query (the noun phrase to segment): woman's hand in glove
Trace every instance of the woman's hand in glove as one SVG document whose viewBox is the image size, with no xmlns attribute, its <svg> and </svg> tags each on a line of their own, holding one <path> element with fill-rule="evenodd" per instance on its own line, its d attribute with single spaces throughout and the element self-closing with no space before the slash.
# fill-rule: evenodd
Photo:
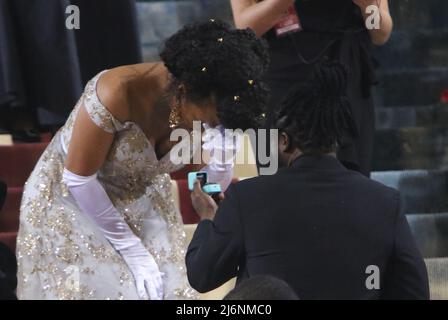
<svg viewBox="0 0 448 320">
<path fill-rule="evenodd" d="M 141 299 L 162 300 L 164 291 L 163 284 L 162 275 L 153 257 L 143 245 L 140 241 L 137 244 L 119 251 L 121 255 L 127 264 L 134 278 L 139 298 Z"/>
</svg>

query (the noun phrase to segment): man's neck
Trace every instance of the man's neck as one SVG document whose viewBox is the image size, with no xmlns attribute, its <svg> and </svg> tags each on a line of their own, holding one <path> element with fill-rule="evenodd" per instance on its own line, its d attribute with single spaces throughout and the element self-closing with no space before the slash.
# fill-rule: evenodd
<svg viewBox="0 0 448 320">
<path fill-rule="evenodd" d="M 291 156 L 288 165 L 288 167 L 291 167 L 294 162 L 299 158 L 304 155 L 308 155 L 305 153 L 304 153 L 298 149 L 296 149 L 296 150 Z M 330 156 L 335 158 L 337 157 L 336 152 L 332 152 L 328 153 L 313 153 L 313 155 L 324 156 Z"/>
</svg>

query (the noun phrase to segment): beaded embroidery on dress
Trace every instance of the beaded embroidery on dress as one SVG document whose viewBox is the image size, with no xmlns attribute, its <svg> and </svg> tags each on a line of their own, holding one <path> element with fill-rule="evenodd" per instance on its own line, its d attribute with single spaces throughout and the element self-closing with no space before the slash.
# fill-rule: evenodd
<svg viewBox="0 0 448 320">
<path fill-rule="evenodd" d="M 96 85 L 101 73 L 88 83 L 83 94 L 66 123 L 55 136 L 38 162 L 25 186 L 20 211 L 20 227 L 17 240 L 18 278 L 18 299 L 138 299 L 132 275 L 121 257 L 113 248 L 95 225 L 79 208 L 62 180 L 65 159 L 75 120 L 80 108 L 84 106 L 94 123 L 107 132 L 116 134 L 106 161 L 98 174 L 99 179 L 115 207 L 121 213 L 136 235 L 140 237 L 148 250 L 154 257 L 164 275 L 164 299 L 196 299 L 198 294 L 188 284 L 184 259 L 187 245 L 181 217 L 173 202 L 169 172 L 177 171 L 181 167 L 172 164 L 168 155 L 158 161 L 155 151 L 141 129 L 132 122 L 121 123 L 101 104 L 96 93 Z"/>
</svg>

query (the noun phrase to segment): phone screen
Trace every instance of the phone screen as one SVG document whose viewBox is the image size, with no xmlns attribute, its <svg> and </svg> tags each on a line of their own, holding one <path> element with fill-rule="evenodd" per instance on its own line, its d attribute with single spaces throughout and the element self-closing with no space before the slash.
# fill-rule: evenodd
<svg viewBox="0 0 448 320">
<path fill-rule="evenodd" d="M 200 181 L 201 187 L 203 187 L 207 182 L 207 174 L 205 173 L 197 173 L 196 178 L 196 179 Z"/>
</svg>

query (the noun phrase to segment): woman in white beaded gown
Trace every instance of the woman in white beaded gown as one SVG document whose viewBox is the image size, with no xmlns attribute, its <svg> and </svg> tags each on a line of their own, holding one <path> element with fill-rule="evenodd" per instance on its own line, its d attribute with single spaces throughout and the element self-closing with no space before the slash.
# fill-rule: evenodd
<svg viewBox="0 0 448 320">
<path fill-rule="evenodd" d="M 186 244 L 181 217 L 173 204 L 169 173 L 180 169 L 170 160 L 170 151 L 176 143 L 169 140 L 173 128 L 183 128 L 192 131 L 192 121 L 197 120 L 210 126 L 245 129 L 254 125 L 265 104 L 266 91 L 259 80 L 267 65 L 266 45 L 249 30 L 234 30 L 222 22 L 211 20 L 206 23 L 189 25 L 167 40 L 161 54 L 162 62 L 125 66 L 101 72 L 88 83 L 83 94 L 66 123 L 55 136 L 37 164 L 26 184 L 21 206 L 20 227 L 17 241 L 18 273 L 18 299 L 194 299 L 198 294 L 188 284 L 184 262 Z M 225 188 L 230 182 L 233 164 L 212 161 L 203 169 L 209 172 L 210 177 Z M 209 149 L 213 155 L 213 142 L 208 141 Z"/>
</svg>

